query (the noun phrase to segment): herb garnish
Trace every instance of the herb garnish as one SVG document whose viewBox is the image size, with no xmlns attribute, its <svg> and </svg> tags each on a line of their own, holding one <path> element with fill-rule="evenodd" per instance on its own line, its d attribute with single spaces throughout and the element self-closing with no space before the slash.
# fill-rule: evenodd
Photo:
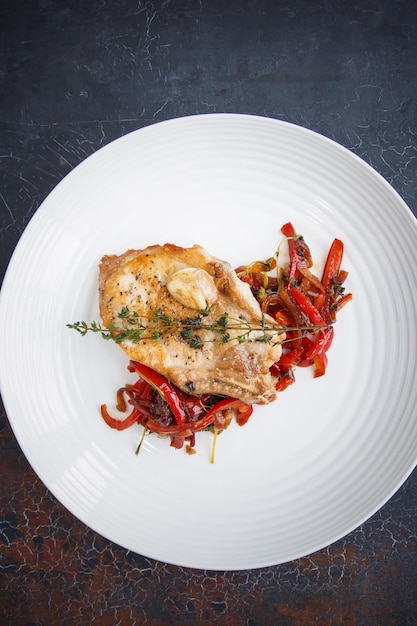
<svg viewBox="0 0 417 626">
<path fill-rule="evenodd" d="M 181 319 L 167 315 L 163 310 L 159 309 L 149 318 L 142 317 L 125 307 L 118 314 L 121 324 L 113 323 L 106 328 L 94 320 L 89 325 L 84 321 L 79 321 L 72 324 L 66 324 L 68 328 L 76 330 L 83 336 L 88 332 L 99 333 L 105 340 L 112 340 L 119 344 L 126 341 L 136 344 L 146 340 L 158 341 L 167 335 L 177 334 L 179 339 L 187 343 L 190 347 L 198 349 L 203 346 L 204 340 L 199 333 L 203 331 L 212 331 L 216 335 L 206 341 L 218 341 L 225 344 L 235 340 L 240 344 L 250 340 L 275 345 L 284 342 L 283 334 L 292 330 L 296 330 L 310 333 L 327 327 L 307 325 L 303 328 L 294 328 L 268 322 L 263 314 L 258 324 L 253 324 L 242 317 L 232 318 L 226 311 L 212 323 L 206 323 L 204 319 L 208 314 L 207 310 L 200 311 L 195 317 L 188 317 Z"/>
</svg>

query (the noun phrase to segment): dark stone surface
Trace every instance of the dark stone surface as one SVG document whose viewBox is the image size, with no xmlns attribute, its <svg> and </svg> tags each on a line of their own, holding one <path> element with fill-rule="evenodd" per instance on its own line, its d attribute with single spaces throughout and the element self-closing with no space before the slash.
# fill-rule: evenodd
<svg viewBox="0 0 417 626">
<path fill-rule="evenodd" d="M 70 170 L 103 145 L 128 132 L 165 119 L 205 112 L 237 112 L 258 114 L 299 124 L 332 138 L 362 157 L 388 180 L 417 215 L 417 4 L 406 0 L 332 0 L 240 0 L 190 0 L 130 1 L 33 0 L 26 2 L 0 0 L 0 280 L 23 229 L 45 197 Z M 284 565 L 243 572 L 204 572 L 160 563 L 126 551 L 90 531 L 55 500 L 34 473 L 20 451 L 3 410 L 0 414 L 0 457 L 2 484 L 0 495 L 0 622 L 5 625 L 144 624 L 203 624 L 305 626 L 324 624 L 351 626 L 413 625 L 417 623 L 417 478 L 416 472 L 379 512 L 344 539 L 315 554 Z"/>
</svg>

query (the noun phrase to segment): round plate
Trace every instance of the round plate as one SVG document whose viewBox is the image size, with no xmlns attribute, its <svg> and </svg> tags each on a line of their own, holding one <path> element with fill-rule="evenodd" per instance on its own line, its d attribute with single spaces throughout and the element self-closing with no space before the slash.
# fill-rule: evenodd
<svg viewBox="0 0 417 626">
<path fill-rule="evenodd" d="M 7 413 L 22 450 L 45 485 L 74 515 L 103 536 L 137 553 L 178 565 L 221 570 L 245 569 L 276 564 L 304 556 L 337 540 L 366 520 L 396 491 L 417 463 L 417 420 L 416 350 L 417 234 L 415 218 L 393 189 L 372 169 L 348 151 L 320 135 L 288 123 L 253 116 L 218 114 L 175 119 L 138 130 L 104 147 L 82 163 L 57 186 L 35 214 L 17 246 L 4 281 L 0 303 L 0 380 Z M 126 357 L 116 345 L 95 335 L 83 337 L 66 327 L 67 322 L 98 320 L 97 286 L 98 264 L 103 255 L 165 242 L 186 246 L 201 244 L 211 253 L 236 265 L 271 256 L 281 239 L 280 226 L 290 220 L 308 242 L 319 271 L 334 236 L 345 241 L 344 268 L 350 272 L 346 287 L 355 299 L 340 312 L 326 376 L 314 380 L 310 370 L 296 371 L 297 382 L 269 406 L 258 406 L 246 427 L 231 426 L 217 441 L 215 464 L 210 464 L 211 434 L 199 433 L 194 457 L 169 447 L 167 440 L 148 435 L 138 457 L 134 452 L 141 433 L 140 426 L 118 433 L 104 425 L 98 407 L 105 401 L 111 408 L 116 389 L 130 379 Z"/>
</svg>

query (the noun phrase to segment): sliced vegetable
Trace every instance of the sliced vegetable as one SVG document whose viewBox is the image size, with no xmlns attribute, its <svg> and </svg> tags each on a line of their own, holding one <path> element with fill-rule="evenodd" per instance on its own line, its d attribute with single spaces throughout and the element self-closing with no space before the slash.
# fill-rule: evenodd
<svg viewBox="0 0 417 626">
<path fill-rule="evenodd" d="M 313 377 L 322 376 L 326 370 L 328 360 L 327 353 L 332 343 L 334 335 L 334 324 L 337 312 L 352 299 L 352 294 L 345 294 L 343 285 L 348 275 L 341 267 L 344 250 L 343 242 L 339 239 L 334 239 L 327 254 L 322 274 L 320 278 L 311 270 L 313 264 L 310 249 L 302 236 L 298 235 L 292 223 L 288 222 L 282 226 L 281 231 L 286 238 L 288 248 L 289 260 L 287 266 L 277 270 L 276 285 L 266 279 L 257 278 L 267 286 L 259 300 L 263 313 L 271 315 L 285 330 L 286 334 L 281 359 L 270 368 L 271 373 L 277 378 L 276 389 L 282 391 L 295 381 L 295 367 L 313 367 Z M 263 269 L 261 264 L 252 263 L 250 267 L 256 267 L 259 272 Z M 245 274 L 245 266 L 241 266 L 240 271 Z"/>
<path fill-rule="evenodd" d="M 334 327 L 332 326 L 317 334 L 316 338 L 312 344 L 309 348 L 305 350 L 305 354 L 306 358 L 310 359 L 314 359 L 318 355 L 322 353 L 327 351 L 330 347 L 333 340 L 334 334 Z"/>
<path fill-rule="evenodd" d="M 180 403 L 178 396 L 173 386 L 161 375 L 152 369 L 140 363 L 134 362 L 134 368 L 139 376 L 155 389 L 168 404 L 176 420 L 177 424 L 183 425 L 186 424 L 186 414 Z"/>
<path fill-rule="evenodd" d="M 141 423 L 142 420 L 147 418 L 137 409 L 132 409 L 131 413 L 126 418 L 122 420 L 114 418 L 108 413 L 107 406 L 106 404 L 101 404 L 101 414 L 103 418 L 107 425 L 114 429 L 121 431 L 126 429 L 136 423 Z"/>
<path fill-rule="evenodd" d="M 311 323 L 317 326 L 324 326 L 327 324 L 310 299 L 296 287 L 290 287 L 289 288 L 291 295 L 300 307 L 303 312 L 309 319 Z"/>
<path fill-rule="evenodd" d="M 142 424 L 148 432 L 169 436 L 171 440 L 171 446 L 180 449 L 186 444 L 189 453 L 195 444 L 195 433 L 213 427 L 220 432 L 228 426 L 233 414 L 239 426 L 245 424 L 253 412 L 253 407 L 240 400 L 233 398 L 221 398 L 207 394 L 203 396 L 189 396 L 169 383 L 165 378 L 150 368 L 134 361 L 130 361 L 128 369 L 132 372 L 136 372 L 141 378 L 133 385 L 127 385 L 118 390 L 116 398 L 116 407 L 120 412 L 125 412 L 127 408 L 126 400 L 133 408 L 130 414 L 124 419 L 117 419 L 110 415 L 105 404 L 101 405 L 101 413 L 104 420 L 110 427 L 119 430 L 123 430 L 135 424 Z M 161 401 L 166 404 L 161 406 Z"/>
<path fill-rule="evenodd" d="M 325 293 L 329 293 L 331 290 L 335 280 L 338 276 L 342 261 L 344 250 L 344 245 L 342 241 L 335 238 L 329 250 L 325 264 L 321 280 L 323 287 Z"/>
</svg>

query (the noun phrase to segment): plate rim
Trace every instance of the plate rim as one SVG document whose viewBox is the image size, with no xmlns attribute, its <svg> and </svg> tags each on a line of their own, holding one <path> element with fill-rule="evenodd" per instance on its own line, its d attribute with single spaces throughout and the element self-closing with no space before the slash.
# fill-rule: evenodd
<svg viewBox="0 0 417 626">
<path fill-rule="evenodd" d="M 131 131 L 125 135 L 101 147 L 85 159 L 62 179 L 50 194 L 46 197 L 28 223 L 21 236 L 10 259 L 5 275 L 0 294 L 0 320 L 2 316 L 2 311 L 6 308 L 4 295 L 10 287 L 8 277 L 13 270 L 14 259 L 20 254 L 20 250 L 25 244 L 27 238 L 31 236 L 30 224 L 36 224 L 36 221 L 42 219 L 42 213 L 48 209 L 47 201 L 64 180 L 68 179 L 80 166 L 94 158 L 100 153 L 113 144 L 125 138 L 162 125 L 180 123 L 186 123 L 187 120 L 199 118 L 220 118 L 228 119 L 235 118 L 241 120 L 245 118 L 263 120 L 268 123 L 273 122 L 281 125 L 290 126 L 329 143 L 333 147 L 343 151 L 360 162 L 361 167 L 365 167 L 372 176 L 377 176 L 379 180 L 395 198 L 398 206 L 401 206 L 405 216 L 409 215 L 410 223 L 416 224 L 416 218 L 398 192 L 388 183 L 384 177 L 375 170 L 363 159 L 348 149 L 329 138 L 305 127 L 282 120 L 249 114 L 223 113 L 212 113 L 180 117 L 153 123 L 142 128 Z M 377 511 L 392 497 L 412 472 L 417 463 L 417 451 L 416 453 L 414 463 L 410 465 L 409 470 L 400 483 L 393 487 L 383 502 L 351 529 L 356 528 Z M 24 455 L 31 465 L 28 455 L 15 429 L 16 423 L 10 416 L 9 405 L 9 398 L 2 395 L 6 413 L 9 422 Z M 58 501 L 62 503 L 61 499 L 40 475 L 36 469 L 32 466 L 36 473 Z M 278 564 L 274 562 L 256 565 L 251 565 L 247 568 L 238 567 L 237 569 L 251 569 L 255 567 L 263 567 Z M 0 389 L 2 389 L 4 376 L 3 370 L 0 366 Z M 110 540 L 126 549 L 131 549 L 118 541 L 110 538 Z M 327 545 L 330 545 L 345 535 L 334 537 Z M 90 524 L 86 525 L 101 535 L 101 530 L 97 530 Z M 66 504 L 63 504 L 73 515 L 79 519 Z M 325 547 L 321 545 L 314 548 L 312 552 Z M 225 568 L 220 567 L 219 569 L 235 569 L 235 567 Z M 197 565 L 188 565 L 192 567 L 203 568 Z M 150 558 L 160 558 L 150 555 Z"/>
</svg>

